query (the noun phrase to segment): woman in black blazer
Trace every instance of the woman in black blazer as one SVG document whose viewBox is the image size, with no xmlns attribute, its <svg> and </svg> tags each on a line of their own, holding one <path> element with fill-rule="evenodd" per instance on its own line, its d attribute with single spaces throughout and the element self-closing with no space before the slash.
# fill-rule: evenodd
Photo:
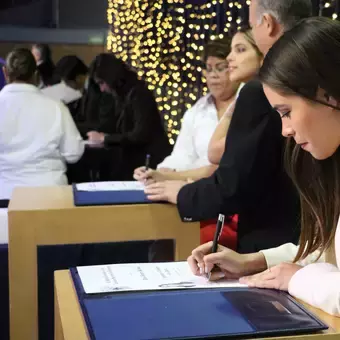
<svg viewBox="0 0 340 340">
<path fill-rule="evenodd" d="M 131 70 L 124 62 L 117 58 L 112 54 L 107 53 L 98 55 L 92 66 L 91 74 L 94 80 L 99 86 L 101 91 L 109 93 L 114 97 L 115 107 L 115 125 L 109 134 L 104 131 L 91 131 L 87 133 L 89 141 L 100 143 L 104 143 L 109 146 L 115 146 L 121 150 L 114 155 L 119 155 L 116 163 L 120 170 L 119 175 L 119 180 L 133 180 L 133 170 L 139 165 L 144 163 L 148 153 L 150 156 L 150 167 L 154 167 L 169 154 L 171 150 L 155 100 L 152 93 L 147 87 L 144 81 L 138 79 L 136 73 Z"/>
</svg>

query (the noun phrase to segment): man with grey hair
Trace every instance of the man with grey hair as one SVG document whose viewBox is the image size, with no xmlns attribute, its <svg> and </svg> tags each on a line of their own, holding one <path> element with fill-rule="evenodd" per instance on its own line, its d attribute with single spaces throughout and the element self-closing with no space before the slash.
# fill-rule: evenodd
<svg viewBox="0 0 340 340">
<path fill-rule="evenodd" d="M 257 81 L 251 81 L 244 86 L 239 95 L 227 137 L 225 151 L 219 167 L 212 176 L 190 184 L 183 182 L 163 182 L 150 185 L 146 189 L 149 198 L 155 200 L 164 200 L 177 204 L 181 218 L 185 221 L 202 221 L 217 217 L 219 213 L 239 215 L 237 252 L 249 253 L 278 246 L 282 244 L 292 242 L 297 243 L 299 235 L 299 205 L 297 193 L 283 168 L 284 139 L 281 135 L 282 126 L 280 117 L 271 107 L 265 96 L 261 83 Z M 301 19 L 311 15 L 312 9 L 310 0 L 252 0 L 250 8 L 250 23 L 253 28 L 254 37 L 261 51 L 265 54 L 279 37 Z M 208 243 L 193 251 L 194 260 L 200 264 L 202 256 L 211 252 L 211 244 Z"/>
<path fill-rule="evenodd" d="M 249 20 L 253 32 L 254 38 L 260 50 L 265 54 L 267 53 L 270 48 L 284 32 L 292 28 L 298 22 L 302 19 L 312 15 L 312 7 L 311 0 L 252 0 L 250 7 Z"/>
</svg>

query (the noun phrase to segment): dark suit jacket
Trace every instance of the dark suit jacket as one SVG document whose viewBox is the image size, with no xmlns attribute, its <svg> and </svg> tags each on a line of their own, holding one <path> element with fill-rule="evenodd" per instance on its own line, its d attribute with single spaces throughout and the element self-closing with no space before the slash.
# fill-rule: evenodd
<svg viewBox="0 0 340 340">
<path fill-rule="evenodd" d="M 243 253 L 256 251 L 280 245 L 287 242 L 297 242 L 299 234 L 299 202 L 297 194 L 284 170 L 283 163 L 284 139 L 281 135 L 281 120 L 278 113 L 272 109 L 264 94 L 261 83 L 253 81 L 244 86 L 238 98 L 226 141 L 226 149 L 219 166 L 215 173 L 210 177 L 185 186 L 180 191 L 178 197 L 178 209 L 183 221 L 199 221 L 217 217 L 219 213 L 229 214 L 239 214 L 238 241 L 238 251 Z"/>
<path fill-rule="evenodd" d="M 115 118 L 116 124 L 114 133 L 108 133 L 105 139 L 105 144 L 112 147 L 119 147 L 121 151 L 121 158 L 119 166 L 121 170 L 121 179 L 126 180 L 133 179 L 133 171 L 136 167 L 144 165 L 145 161 L 146 155 L 150 153 L 150 167 L 155 168 L 164 158 L 170 154 L 171 148 L 163 126 L 162 120 L 152 93 L 142 81 L 137 81 L 125 96 L 115 96 Z"/>
<path fill-rule="evenodd" d="M 40 76 L 40 78 L 44 86 L 50 86 L 59 82 L 59 78 L 58 80 L 53 78 L 55 67 L 52 61 L 46 61 L 37 66 L 37 70 Z"/>
</svg>

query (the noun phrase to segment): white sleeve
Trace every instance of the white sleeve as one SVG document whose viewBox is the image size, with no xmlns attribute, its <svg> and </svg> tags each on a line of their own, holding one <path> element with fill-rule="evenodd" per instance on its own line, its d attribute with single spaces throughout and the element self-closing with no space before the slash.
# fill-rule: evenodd
<svg viewBox="0 0 340 340">
<path fill-rule="evenodd" d="M 60 104 L 61 117 L 62 127 L 62 134 L 60 144 L 60 152 L 62 157 L 69 163 L 76 163 L 82 156 L 84 152 L 85 145 L 83 140 L 74 122 L 68 109 L 64 104 Z"/>
<path fill-rule="evenodd" d="M 267 263 L 267 267 L 270 268 L 284 262 L 293 262 L 296 255 L 298 251 L 299 246 L 291 243 L 288 243 L 281 246 L 261 251 L 265 258 Z M 297 262 L 298 265 L 304 266 L 316 262 L 325 262 L 325 258 L 324 253 L 319 259 L 320 252 L 316 251 L 308 256 L 303 260 Z"/>
<path fill-rule="evenodd" d="M 336 316 L 340 316 L 340 272 L 338 268 L 328 263 L 315 263 L 307 266 L 296 272 L 290 281 L 288 288 L 289 293 L 293 296 L 304 301 L 313 306 L 321 309 L 328 313 Z"/>
<path fill-rule="evenodd" d="M 195 110 L 195 106 L 188 110 L 184 115 L 181 129 L 173 150 L 170 156 L 166 157 L 163 162 L 158 165 L 157 168 L 169 168 L 181 171 L 190 169 L 190 167 L 198 158 L 194 143 L 194 128 Z"/>
</svg>

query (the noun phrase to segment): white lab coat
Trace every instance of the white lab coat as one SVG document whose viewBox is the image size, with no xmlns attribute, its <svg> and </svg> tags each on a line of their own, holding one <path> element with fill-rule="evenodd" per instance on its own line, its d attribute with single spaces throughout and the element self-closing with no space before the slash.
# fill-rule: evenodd
<svg viewBox="0 0 340 340">
<path fill-rule="evenodd" d="M 66 171 L 66 163 L 76 163 L 84 153 L 84 143 L 67 107 L 60 102 L 53 100 L 42 94 L 38 88 L 30 84 L 14 83 L 5 86 L 0 92 L 0 199 L 10 199 L 14 188 L 22 186 L 42 186 L 67 184 Z"/>
</svg>

